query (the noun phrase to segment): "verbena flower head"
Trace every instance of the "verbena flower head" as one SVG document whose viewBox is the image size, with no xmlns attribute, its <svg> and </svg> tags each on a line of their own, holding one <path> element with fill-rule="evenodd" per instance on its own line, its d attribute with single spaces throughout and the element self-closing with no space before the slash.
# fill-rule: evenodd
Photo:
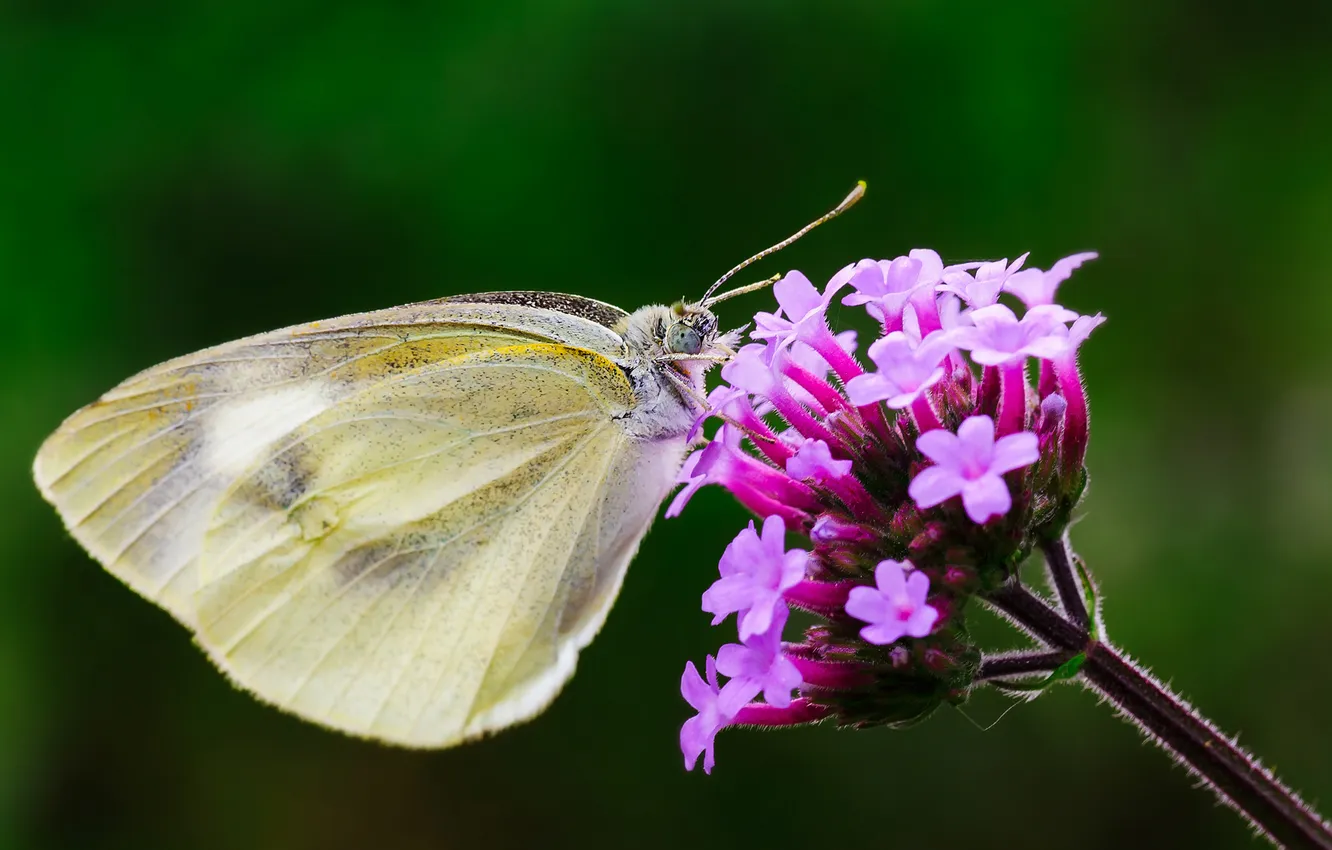
<svg viewBox="0 0 1332 850">
<path fill-rule="evenodd" d="M 943 704 L 965 701 L 982 656 L 970 639 L 964 618 L 970 598 L 1007 580 L 1038 541 L 1065 528 L 1086 484 L 1087 406 L 1075 355 L 1102 317 L 1081 316 L 1053 302 L 1055 290 L 1090 254 L 1073 254 L 1046 272 L 1018 260 L 946 266 L 934 251 L 917 250 L 891 260 L 866 260 L 844 267 L 822 290 L 796 271 L 775 286 L 779 309 L 756 316 L 752 338 L 722 370 L 724 384 L 711 393 L 709 418 L 721 420 L 711 439 L 691 453 L 677 478 L 683 486 L 666 513 L 677 516 L 700 486 L 720 484 L 763 522 L 742 530 L 721 557 L 719 578 L 701 597 L 717 626 L 735 615 L 737 641 L 722 646 L 705 679 L 689 664 L 681 692 L 697 713 L 680 732 L 687 767 L 702 755 L 709 771 L 714 737 L 725 726 L 786 726 L 826 720 L 855 727 L 917 722 Z M 853 341 L 827 327 L 828 306 L 838 295 L 846 306 L 863 306 L 884 330 L 860 361 Z M 797 636 L 783 635 L 791 608 L 814 615 L 816 622 Z M 1038 363 L 1034 387 L 1027 376 L 1032 360 Z M 792 533 L 807 542 L 787 546 Z"/>
</svg>

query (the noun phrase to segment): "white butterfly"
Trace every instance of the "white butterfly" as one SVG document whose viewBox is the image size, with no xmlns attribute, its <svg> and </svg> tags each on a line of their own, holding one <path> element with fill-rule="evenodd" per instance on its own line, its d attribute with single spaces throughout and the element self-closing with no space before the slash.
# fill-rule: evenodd
<svg viewBox="0 0 1332 850">
<path fill-rule="evenodd" d="M 181 620 L 222 671 L 266 702 L 334 729 L 408 746 L 444 747 L 530 718 L 546 707 L 573 672 L 578 653 L 600 629 L 633 556 L 684 458 L 687 432 L 701 411 L 704 371 L 731 356 L 739 333 L 720 334 L 711 305 L 757 285 L 710 297 L 717 284 L 697 303 L 644 307 L 631 314 L 591 298 L 536 292 L 506 292 L 447 298 L 284 329 L 225 344 L 150 368 L 71 416 L 42 446 L 33 468 L 37 483 L 78 541 L 112 573 Z M 832 212 L 727 274 L 789 243 L 858 200 L 863 184 Z"/>
</svg>

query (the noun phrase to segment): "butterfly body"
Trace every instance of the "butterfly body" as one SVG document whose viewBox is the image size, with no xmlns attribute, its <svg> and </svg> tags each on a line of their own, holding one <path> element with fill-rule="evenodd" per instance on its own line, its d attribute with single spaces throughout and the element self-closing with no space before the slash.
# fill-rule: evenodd
<svg viewBox="0 0 1332 850">
<path fill-rule="evenodd" d="M 34 464 L 35 478 L 76 539 L 111 572 L 184 623 L 219 667 L 263 700 L 332 728 L 409 746 L 444 747 L 533 716 L 548 704 L 572 672 L 578 654 L 603 624 L 630 561 L 675 477 L 687 447 L 685 437 L 700 409 L 703 372 L 731 351 L 710 312 L 700 306 L 646 307 L 632 314 L 590 298 L 514 291 L 450 298 L 319 322 L 247 338 L 164 363 L 129 379 L 68 419 L 44 444 Z"/>
</svg>

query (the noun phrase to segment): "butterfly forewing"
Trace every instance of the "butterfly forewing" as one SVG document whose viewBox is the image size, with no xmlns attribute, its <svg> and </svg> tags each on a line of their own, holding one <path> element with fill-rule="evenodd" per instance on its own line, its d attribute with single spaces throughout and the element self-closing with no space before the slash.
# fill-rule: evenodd
<svg viewBox="0 0 1332 850">
<path fill-rule="evenodd" d="M 444 300 L 338 318 L 259 335 L 172 360 L 134 376 L 70 417 L 43 445 L 34 464 L 34 476 L 45 497 L 57 507 L 70 531 L 108 570 L 191 626 L 199 546 L 216 501 L 260 451 L 309 420 L 366 387 L 397 374 L 473 352 L 535 340 L 555 340 L 615 357 L 624 350 L 619 336 L 592 320 L 516 305 Z"/>
</svg>

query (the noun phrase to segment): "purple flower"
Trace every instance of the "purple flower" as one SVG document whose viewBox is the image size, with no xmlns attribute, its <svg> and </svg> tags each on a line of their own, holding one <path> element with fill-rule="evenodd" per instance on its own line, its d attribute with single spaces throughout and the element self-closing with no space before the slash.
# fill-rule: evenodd
<svg viewBox="0 0 1332 850">
<path fill-rule="evenodd" d="M 740 431 L 729 424 L 723 424 L 710 443 L 688 455 L 676 477 L 676 482 L 685 484 L 665 511 L 668 518 L 678 516 L 696 492 L 704 485 L 717 484 L 726 488 L 744 505 L 760 515 L 776 514 L 789 519 L 795 524 L 807 518 L 805 509 L 817 507 L 819 503 L 813 490 L 774 467 L 757 459 L 743 450 Z"/>
<path fill-rule="evenodd" d="M 752 343 L 741 347 L 733 358 L 722 367 L 722 377 L 733 387 L 753 395 L 769 398 L 779 392 L 778 379 L 772 368 L 772 355 L 775 350 L 766 344 Z"/>
<path fill-rule="evenodd" d="M 1064 323 L 1076 319 L 1078 314 L 1055 305 L 1042 306 L 1030 309 L 1020 321 L 1007 306 L 996 304 L 970 312 L 972 326 L 956 328 L 949 332 L 950 340 L 959 348 L 970 351 L 973 360 L 982 365 L 1000 365 L 1028 357 L 1051 359 L 1059 356 L 1065 348 L 1066 327 Z"/>
<path fill-rule="evenodd" d="M 848 614 L 871 624 L 860 630 L 861 637 L 872 645 L 889 645 L 904 636 L 919 638 L 929 635 L 939 615 L 937 610 L 925 602 L 930 582 L 927 576 L 913 569 L 908 576 L 906 569 L 911 566 L 909 562 L 886 560 L 879 563 L 875 571 L 876 588 L 858 587 L 851 590 L 845 608 Z"/>
<path fill-rule="evenodd" d="M 1069 256 L 1059 260 L 1048 272 L 1033 268 L 1022 271 L 1010 278 L 1004 288 L 1021 299 L 1028 308 L 1053 304 L 1058 286 L 1085 262 L 1096 259 L 1099 255 L 1093 251 Z"/>
<path fill-rule="evenodd" d="M 774 285 L 773 290 L 780 307 L 777 313 L 758 312 L 755 316 L 755 330 L 750 333 L 753 338 L 772 342 L 778 348 L 788 347 L 797 340 L 808 343 L 820 338 L 826 333 L 825 312 L 837 288 L 830 285 L 826 294 L 821 294 L 805 275 L 797 271 L 791 271 Z"/>
<path fill-rule="evenodd" d="M 848 306 L 866 305 L 867 311 L 878 320 L 897 329 L 900 325 L 903 310 L 914 292 L 923 287 L 933 287 L 939 283 L 945 270 L 938 253 L 927 249 L 914 249 L 905 256 L 898 257 L 891 261 L 863 260 L 853 266 L 845 267 L 832 281 L 849 283 L 856 291 L 846 296 L 841 303 Z"/>
<path fill-rule="evenodd" d="M 791 691 L 802 683 L 802 677 L 793 663 L 782 651 L 781 636 L 789 611 L 783 610 L 774 619 L 769 629 L 745 640 L 743 644 L 726 644 L 717 653 L 717 668 L 722 674 L 732 678 L 726 688 L 736 687 L 737 693 L 749 692 L 746 701 L 761 692 L 768 704 L 781 708 L 787 708 L 791 702 Z"/>
<path fill-rule="evenodd" d="M 734 412 L 728 413 L 727 407 L 742 407 L 748 404 L 748 394 L 742 390 L 722 384 L 716 387 L 708 395 L 706 408 L 695 418 L 694 422 L 686 436 L 686 442 L 692 444 L 701 433 L 705 422 L 715 416 L 725 419 L 729 415 L 733 416 Z M 683 480 L 677 478 L 677 484 Z"/>
<path fill-rule="evenodd" d="M 715 763 L 714 746 L 716 734 L 732 720 L 740 707 L 751 699 L 754 694 L 743 695 L 743 688 L 733 688 L 730 681 L 725 688 L 718 688 L 717 662 L 710 654 L 706 660 L 707 681 L 700 676 L 693 662 L 688 662 L 681 680 L 681 693 L 684 698 L 698 713 L 681 726 L 680 743 L 686 769 L 692 770 L 701 754 L 705 753 L 704 770 L 709 775 Z"/>
<path fill-rule="evenodd" d="M 864 543 L 879 539 L 877 534 L 863 525 L 845 520 L 833 514 L 822 514 L 815 521 L 809 532 L 810 540 L 816 544 L 827 544 L 839 542 Z"/>
<path fill-rule="evenodd" d="M 792 477 L 798 479 L 812 480 L 819 483 L 844 477 L 851 472 L 852 460 L 834 460 L 827 442 L 815 439 L 805 439 L 797 451 L 786 462 L 786 471 Z"/>
<path fill-rule="evenodd" d="M 1073 356 L 1081 345 L 1095 328 L 1106 321 L 1105 317 L 1099 313 L 1094 316 L 1079 316 L 1069 328 L 1065 343 L 1065 357 Z"/>
<path fill-rule="evenodd" d="M 830 367 L 824 357 L 808 343 L 797 341 L 788 354 L 789 361 L 798 367 L 812 374 L 822 377 L 827 377 Z M 837 333 L 834 338 L 842 351 L 849 355 L 854 355 L 857 347 L 857 333 L 854 329 Z"/>
<path fill-rule="evenodd" d="M 1037 435 L 1025 431 L 994 440 L 994 423 L 987 415 L 971 416 L 961 424 L 956 435 L 941 429 L 920 434 L 916 448 L 936 463 L 921 472 L 910 482 L 908 493 L 921 509 L 931 508 L 960 493 L 967 514 L 975 523 L 982 524 L 992 516 L 1005 514 L 1011 508 L 1011 496 L 1002 474 L 1035 463 L 1039 456 Z"/>
<path fill-rule="evenodd" d="M 686 484 L 676 495 L 664 514 L 668 518 L 679 516 L 693 495 L 707 483 L 720 483 L 714 479 L 713 470 L 717 468 L 722 454 L 729 451 L 740 451 L 740 433 L 723 423 L 714 437 L 705 447 L 689 454 L 676 476 L 676 483 Z"/>
<path fill-rule="evenodd" d="M 739 612 L 739 635 L 742 641 L 753 635 L 766 632 L 785 605 L 781 593 L 804 579 L 808 552 L 804 550 L 785 551 L 785 524 L 780 516 L 768 516 L 764 521 L 761 536 L 756 532 L 753 521 L 728 546 L 720 561 L 721 578 L 704 593 L 702 599 L 702 610 L 715 615 L 713 625 L 719 624 L 730 613 Z"/>
<path fill-rule="evenodd" d="M 945 370 L 939 365 L 953 348 L 950 335 L 945 332 L 934 332 L 916 346 L 907 334 L 899 331 L 888 334 L 871 345 L 868 354 L 878 367 L 878 371 L 853 378 L 846 386 L 847 395 L 853 404 L 862 407 L 884 399 L 892 410 L 907 408 L 929 388 L 944 378 Z"/>
<path fill-rule="evenodd" d="M 997 303 L 1000 292 L 1006 288 L 1005 284 L 1021 267 L 1029 254 L 1023 254 L 1010 265 L 1006 259 L 982 264 L 972 273 L 959 269 L 946 271 L 940 290 L 951 292 L 959 296 L 973 309 L 986 307 Z"/>
</svg>

